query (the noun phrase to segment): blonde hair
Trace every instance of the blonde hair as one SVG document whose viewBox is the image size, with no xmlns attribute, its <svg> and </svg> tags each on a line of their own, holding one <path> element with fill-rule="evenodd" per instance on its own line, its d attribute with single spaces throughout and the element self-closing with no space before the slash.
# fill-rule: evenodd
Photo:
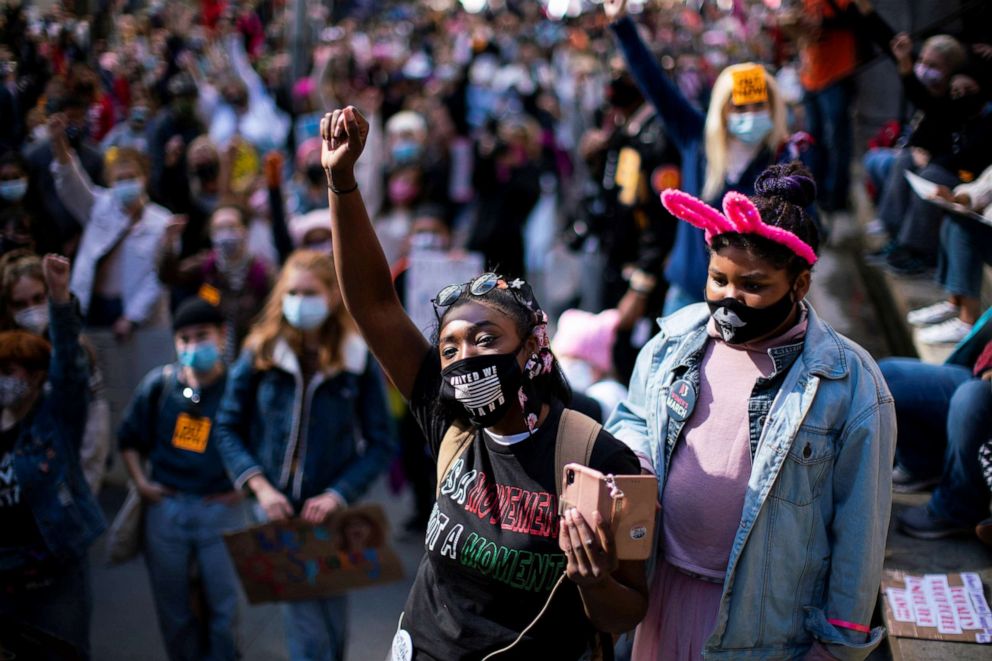
<svg viewBox="0 0 992 661">
<path fill-rule="evenodd" d="M 332 259 L 329 255 L 311 250 L 297 250 L 291 254 L 283 267 L 263 309 L 256 319 L 244 343 L 245 347 L 254 353 L 253 368 L 262 371 L 272 369 L 275 365 L 273 354 L 279 340 L 284 340 L 298 357 L 303 354 L 303 333 L 289 324 L 283 316 L 283 298 L 289 288 L 289 276 L 294 271 L 306 271 L 314 275 L 324 286 L 330 294 L 338 288 Z M 318 364 L 321 370 L 341 367 L 343 363 L 343 345 L 349 334 L 355 331 L 355 325 L 343 304 L 339 304 L 318 330 L 319 338 Z"/>
<path fill-rule="evenodd" d="M 929 49 L 933 51 L 945 61 L 949 75 L 957 72 L 961 70 L 967 62 L 968 55 L 966 50 L 962 44 L 952 36 L 944 34 L 940 34 L 929 38 L 923 44 L 921 51 Z"/>
<path fill-rule="evenodd" d="M 726 125 L 725 110 L 732 96 L 734 71 L 755 67 L 754 63 L 742 63 L 726 67 L 719 75 L 714 84 L 705 123 L 705 153 L 707 161 L 704 186 L 701 197 L 705 200 L 711 200 L 721 193 L 725 185 L 728 154 L 728 130 Z M 763 143 L 774 152 L 788 139 L 787 115 L 785 105 L 774 77 L 765 70 L 765 77 L 768 95 L 768 101 L 773 127 Z"/>
</svg>

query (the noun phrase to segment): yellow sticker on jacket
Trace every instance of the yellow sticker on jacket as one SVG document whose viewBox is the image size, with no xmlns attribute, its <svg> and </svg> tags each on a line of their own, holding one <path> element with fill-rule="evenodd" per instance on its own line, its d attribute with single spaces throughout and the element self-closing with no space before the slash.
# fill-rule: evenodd
<svg viewBox="0 0 992 661">
<path fill-rule="evenodd" d="M 180 412 L 174 431 L 172 442 L 174 447 L 202 454 L 206 449 L 211 428 L 211 422 L 209 418 L 194 417 Z"/>
<path fill-rule="evenodd" d="M 219 289 L 208 283 L 204 283 L 198 291 L 198 297 L 216 307 L 221 303 L 221 293 Z"/>
<path fill-rule="evenodd" d="M 635 148 L 625 147 L 619 153 L 615 178 L 615 182 L 619 188 L 618 202 L 626 206 L 632 206 L 636 203 L 641 173 L 641 156 Z"/>
<path fill-rule="evenodd" d="M 746 66 L 732 72 L 732 102 L 735 107 L 768 101 L 768 95 L 765 70 L 762 66 L 755 64 L 750 66 Z"/>
</svg>

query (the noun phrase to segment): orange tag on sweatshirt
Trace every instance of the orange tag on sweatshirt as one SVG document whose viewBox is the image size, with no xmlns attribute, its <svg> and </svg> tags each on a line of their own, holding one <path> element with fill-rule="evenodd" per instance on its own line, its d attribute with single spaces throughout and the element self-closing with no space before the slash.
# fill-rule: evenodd
<svg viewBox="0 0 992 661">
<path fill-rule="evenodd" d="M 203 454 L 206 449 L 211 427 L 211 420 L 207 418 L 194 417 L 184 413 L 180 413 L 177 420 L 172 441 L 173 447 Z"/>
</svg>

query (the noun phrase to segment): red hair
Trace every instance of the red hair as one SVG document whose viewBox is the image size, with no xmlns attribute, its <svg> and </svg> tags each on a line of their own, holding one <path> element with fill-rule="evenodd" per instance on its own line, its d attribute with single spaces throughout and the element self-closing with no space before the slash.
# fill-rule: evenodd
<svg viewBox="0 0 992 661">
<path fill-rule="evenodd" d="M 47 371 L 51 355 L 51 345 L 45 340 L 39 336 L 25 331 L 8 331 L 0 333 L 0 364 L 17 364 L 32 372 Z"/>
</svg>

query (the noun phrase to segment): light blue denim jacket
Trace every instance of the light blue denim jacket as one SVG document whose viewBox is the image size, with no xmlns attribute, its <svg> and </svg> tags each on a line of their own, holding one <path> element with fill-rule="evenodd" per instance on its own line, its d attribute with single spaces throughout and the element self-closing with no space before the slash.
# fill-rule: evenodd
<svg viewBox="0 0 992 661">
<path fill-rule="evenodd" d="M 896 432 L 893 400 L 873 359 L 862 349 L 834 331 L 806 304 L 808 327 L 804 343 L 771 351 L 779 376 L 757 382 L 749 404 L 752 432 L 752 468 L 739 526 L 732 547 L 715 629 L 705 645 L 704 659 L 785 659 L 801 657 L 816 639 L 839 659 L 864 659 L 880 642 L 885 630 L 878 626 L 868 636 L 833 626 L 828 619 L 865 625 L 871 620 L 879 585 L 891 504 L 891 472 Z M 701 359 L 709 337 L 705 328 L 710 314 L 705 304 L 696 304 L 661 320 L 661 331 L 640 351 L 627 400 L 620 404 L 607 423 L 607 430 L 653 463 L 658 477 L 661 506 L 667 469 L 679 433 L 672 433 L 665 401 L 671 384 L 680 377 L 698 385 Z"/>
</svg>

